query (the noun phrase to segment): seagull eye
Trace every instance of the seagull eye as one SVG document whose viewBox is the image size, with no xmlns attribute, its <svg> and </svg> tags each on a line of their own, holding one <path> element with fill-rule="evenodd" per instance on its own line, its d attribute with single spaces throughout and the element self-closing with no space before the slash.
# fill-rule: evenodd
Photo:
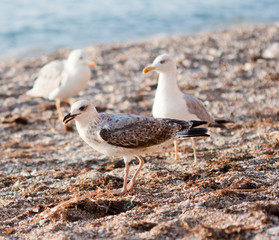
<svg viewBox="0 0 279 240">
<path fill-rule="evenodd" d="M 162 60 L 161 59 L 160 64 L 164 64 L 166 61 L 167 60 Z"/>
<path fill-rule="evenodd" d="M 78 109 L 81 111 L 85 110 L 86 107 L 84 106 L 82 106 Z"/>
</svg>

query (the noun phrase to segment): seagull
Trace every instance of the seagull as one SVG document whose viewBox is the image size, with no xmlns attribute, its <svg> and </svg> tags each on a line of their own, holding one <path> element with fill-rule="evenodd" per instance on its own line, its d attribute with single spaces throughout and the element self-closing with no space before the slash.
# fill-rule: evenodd
<svg viewBox="0 0 279 240">
<path fill-rule="evenodd" d="M 152 113 L 153 117 L 158 118 L 172 118 L 182 120 L 192 120 L 205 121 L 209 124 L 206 125 L 210 127 L 215 127 L 226 128 L 223 124 L 227 123 L 232 122 L 227 120 L 221 119 L 214 119 L 208 112 L 200 100 L 191 95 L 182 93 L 177 84 L 176 73 L 176 64 L 173 58 L 168 54 L 163 54 L 155 58 L 155 59 L 151 65 L 143 69 L 143 73 L 147 73 L 151 71 L 155 71 L 159 73 L 158 83 L 154 101 L 152 109 Z M 192 137 L 192 143 L 194 155 L 194 161 L 197 165 L 196 147 L 194 139 Z M 175 147 L 175 159 L 178 160 L 178 149 L 177 142 L 175 139 L 174 143 Z"/>
<path fill-rule="evenodd" d="M 184 121 L 173 119 L 162 119 L 137 115 L 121 113 L 117 114 L 102 113 L 98 113 L 93 104 L 86 100 L 81 100 L 74 103 L 71 107 L 70 113 L 64 117 L 63 121 L 64 125 L 74 119 L 76 123 L 77 130 L 81 138 L 90 146 L 97 151 L 108 156 L 124 157 L 125 167 L 123 188 L 112 191 L 115 194 L 121 194 L 133 189 L 138 174 L 143 166 L 144 162 L 143 158 L 139 156 L 144 153 L 152 152 L 157 149 L 170 140 L 181 137 L 193 137 L 208 136 L 206 128 L 196 128 L 196 127 L 207 123 L 204 121 Z M 134 175 L 128 185 L 129 163 L 134 155 L 139 159 L 139 165 Z"/>
<path fill-rule="evenodd" d="M 47 99 L 56 101 L 56 106 L 60 119 L 63 119 L 63 115 L 61 109 L 61 102 L 64 101 L 70 103 L 70 101 L 66 98 L 72 97 L 76 95 L 87 86 L 87 84 L 90 79 L 91 75 L 91 71 L 89 66 L 95 67 L 96 63 L 88 60 L 86 53 L 80 49 L 76 49 L 71 52 L 66 60 L 56 60 L 51 62 L 47 64 L 40 70 L 36 79 L 34 83 L 33 88 L 27 91 L 27 95 L 38 97 L 42 97 Z"/>
</svg>

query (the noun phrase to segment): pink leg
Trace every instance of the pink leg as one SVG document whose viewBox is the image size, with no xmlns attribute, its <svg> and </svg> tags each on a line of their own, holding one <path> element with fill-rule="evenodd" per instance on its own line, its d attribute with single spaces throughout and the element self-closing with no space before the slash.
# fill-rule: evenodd
<svg viewBox="0 0 279 240">
<path fill-rule="evenodd" d="M 173 142 L 174 143 L 175 153 L 175 161 L 178 161 L 179 160 L 178 147 L 178 143 L 176 138 Z"/>
<path fill-rule="evenodd" d="M 194 164 L 197 165 L 198 161 L 197 161 L 196 146 L 194 138 L 192 136 L 191 141 L 192 139 L 192 145 L 194 157 Z"/>
<path fill-rule="evenodd" d="M 121 189 L 115 189 L 111 191 L 114 194 L 121 194 L 126 192 L 130 189 L 127 189 L 128 178 L 129 172 L 129 163 L 131 160 L 131 158 L 129 157 L 124 157 L 125 167 L 124 181 L 123 186 Z"/>
<path fill-rule="evenodd" d="M 56 100 L 56 107 L 58 111 L 59 119 L 63 120 L 61 119 L 63 119 L 63 114 L 61 108 L 61 101 L 60 100 Z"/>
<path fill-rule="evenodd" d="M 124 158 L 125 166 L 124 182 L 123 184 L 122 193 L 128 192 L 127 191 L 128 176 L 129 174 L 129 163 L 131 159 L 129 158 Z"/>
<path fill-rule="evenodd" d="M 129 183 L 127 187 L 128 192 L 129 191 L 133 189 L 133 185 L 135 184 L 137 176 L 142 168 L 144 164 L 144 160 L 139 156 L 136 157 L 138 158 L 140 162 L 137 170 L 133 177 Z"/>
</svg>

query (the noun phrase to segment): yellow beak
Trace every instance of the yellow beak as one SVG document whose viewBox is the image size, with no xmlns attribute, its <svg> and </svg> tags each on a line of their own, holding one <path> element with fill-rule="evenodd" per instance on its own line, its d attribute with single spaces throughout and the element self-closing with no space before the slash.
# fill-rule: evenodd
<svg viewBox="0 0 279 240">
<path fill-rule="evenodd" d="M 149 66 L 145 68 L 144 68 L 142 72 L 144 73 L 144 74 L 149 72 L 155 70 L 155 68 L 150 66 Z"/>
<path fill-rule="evenodd" d="M 98 65 L 93 61 L 89 61 L 88 64 L 89 65 L 92 67 L 96 67 Z"/>
</svg>

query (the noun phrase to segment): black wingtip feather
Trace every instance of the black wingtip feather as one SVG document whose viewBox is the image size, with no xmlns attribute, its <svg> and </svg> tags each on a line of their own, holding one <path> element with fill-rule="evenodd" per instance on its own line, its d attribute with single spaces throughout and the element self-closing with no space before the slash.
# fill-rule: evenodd
<svg viewBox="0 0 279 240">
<path fill-rule="evenodd" d="M 205 121 L 203 121 L 191 120 L 190 122 L 194 123 L 193 124 L 191 128 L 192 128 L 202 125 L 209 123 Z"/>
<path fill-rule="evenodd" d="M 207 128 L 193 128 L 186 131 L 180 132 L 177 135 L 177 137 L 208 137 L 211 135 L 207 134 L 208 130 Z"/>
<path fill-rule="evenodd" d="M 167 118 L 160 118 L 163 120 L 170 123 L 175 123 L 181 126 L 182 127 L 181 131 L 186 130 L 188 130 L 189 128 L 193 129 L 192 128 L 205 124 L 207 124 L 207 122 L 206 121 L 190 120 L 182 120 Z"/>
<path fill-rule="evenodd" d="M 221 119 L 214 119 L 214 121 L 220 124 L 232 123 L 236 123 L 235 122 L 231 120 Z"/>
<path fill-rule="evenodd" d="M 231 120 L 221 119 L 214 119 L 214 122 L 210 123 L 209 126 L 210 127 L 219 128 L 223 128 L 223 129 L 227 128 L 225 125 L 225 124 L 230 123 L 235 123 L 235 122 Z"/>
</svg>

